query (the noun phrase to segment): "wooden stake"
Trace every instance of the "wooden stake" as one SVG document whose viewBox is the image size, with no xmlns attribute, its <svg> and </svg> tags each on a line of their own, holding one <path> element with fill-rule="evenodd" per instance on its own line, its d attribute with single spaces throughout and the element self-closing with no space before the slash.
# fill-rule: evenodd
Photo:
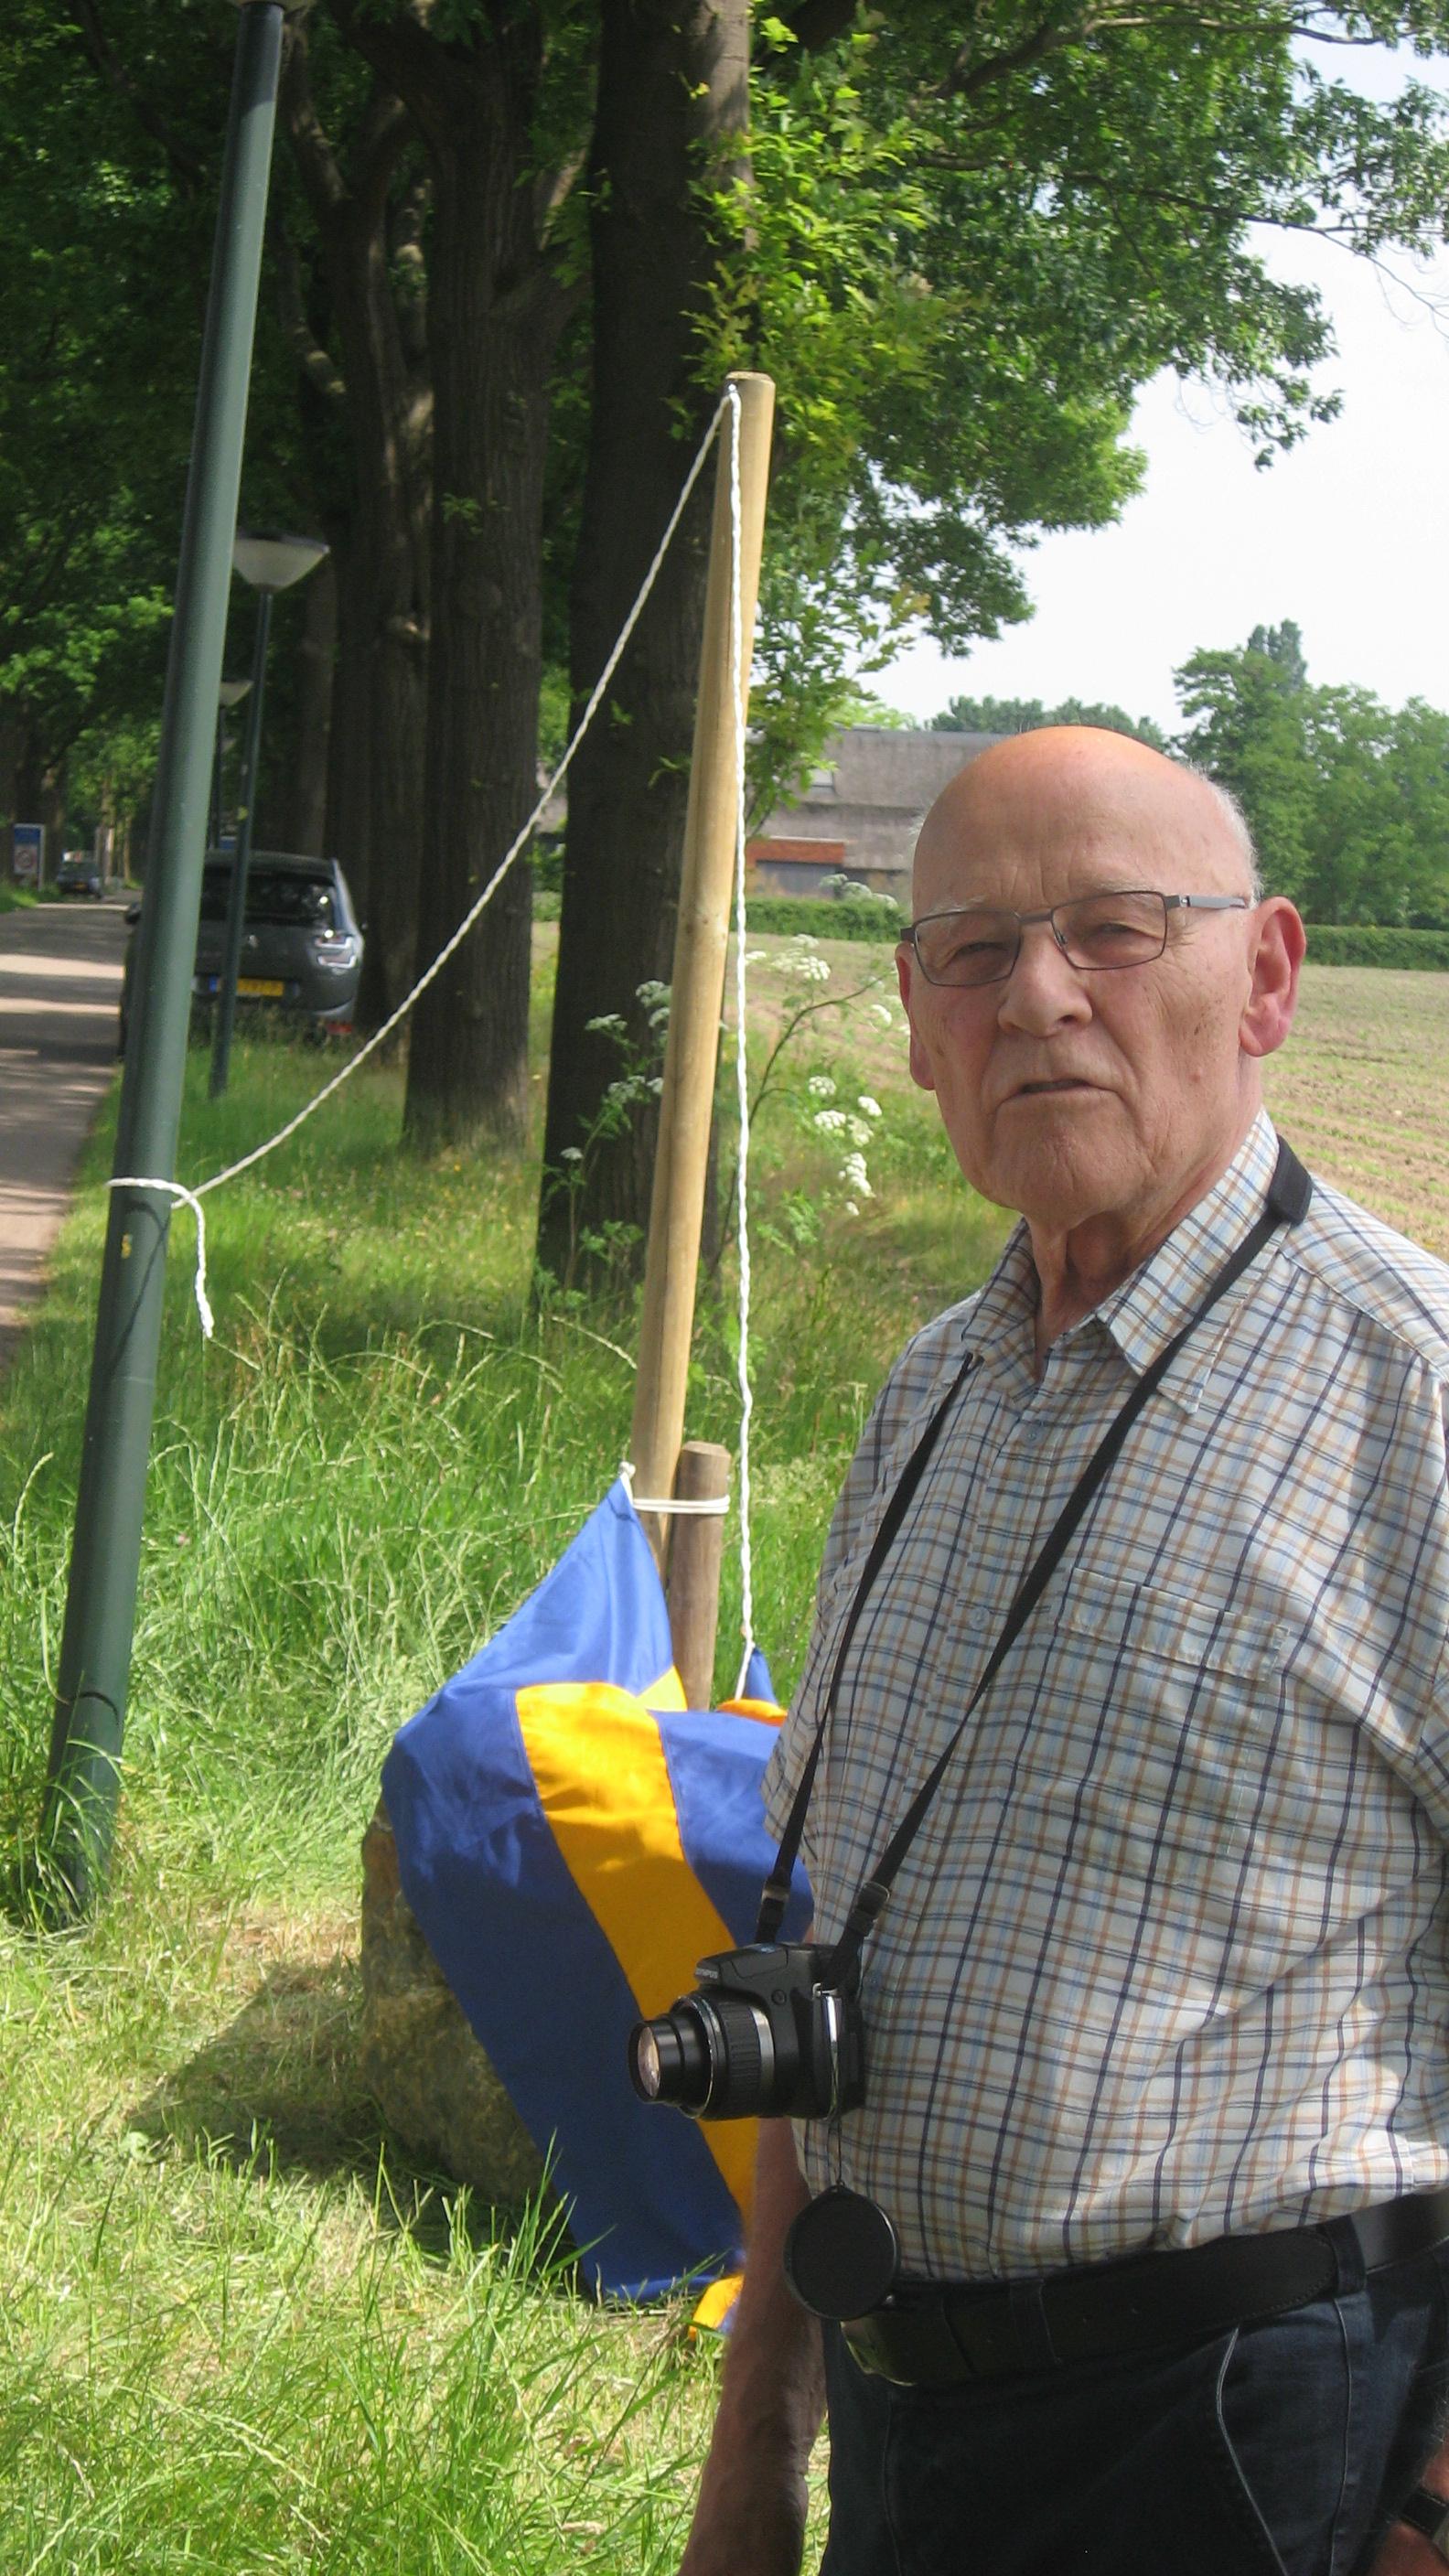
<svg viewBox="0 0 1449 2576">
<path fill-rule="evenodd" d="M 731 628 L 732 538 L 731 458 L 736 420 L 728 410 L 721 428 L 658 1150 L 653 1186 L 631 1451 L 639 1489 L 645 1496 L 671 1493 L 683 1430 L 735 861 L 738 792 Z M 764 375 L 742 373 L 730 377 L 740 396 L 739 434 L 741 609 L 746 698 L 758 590 L 774 402 L 774 382 Z M 642 1516 L 657 1558 L 663 1564 L 666 1537 L 658 1514 Z"/>
<path fill-rule="evenodd" d="M 668 1606 L 674 1658 L 689 1709 L 711 1707 L 724 1529 L 723 1515 L 683 1515 L 673 1522 L 669 1564 Z M 680 1450 L 674 1489 L 677 1498 L 699 1499 L 724 1496 L 728 1490 L 729 1454 L 723 1445 L 687 1440 Z"/>
</svg>

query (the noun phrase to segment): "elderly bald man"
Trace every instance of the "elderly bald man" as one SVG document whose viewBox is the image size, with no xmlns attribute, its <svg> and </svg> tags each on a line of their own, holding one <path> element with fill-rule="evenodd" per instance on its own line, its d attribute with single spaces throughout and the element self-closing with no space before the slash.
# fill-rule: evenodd
<svg viewBox="0 0 1449 2576">
<path fill-rule="evenodd" d="M 805 2465 L 828 2388 L 832 2510 L 824 2576 L 1218 2576 L 1433 2569 L 1449 2476 L 1435 2454 L 1449 2388 L 1449 1966 L 1449 1494 L 1445 1450 L 1449 1272 L 1293 1163 L 1262 1110 L 1261 1063 L 1289 1035 L 1305 938 L 1291 904 L 1260 892 L 1242 819 L 1209 781 L 1126 738 L 1058 728 L 996 745 L 951 783 L 924 823 L 899 970 L 914 1079 L 933 1093 L 966 1181 L 1022 1218 L 987 1285 L 914 1338 L 881 1394 L 835 1511 L 805 1673 L 766 1781 L 772 1824 L 782 1834 L 820 1741 L 803 1827 L 821 1941 L 835 1941 L 927 1775 L 941 1774 L 863 1949 L 864 2103 L 830 2121 L 764 2123 L 752 2246 L 685 2566 L 688 2576 L 783 2576 L 801 2561 Z"/>
</svg>

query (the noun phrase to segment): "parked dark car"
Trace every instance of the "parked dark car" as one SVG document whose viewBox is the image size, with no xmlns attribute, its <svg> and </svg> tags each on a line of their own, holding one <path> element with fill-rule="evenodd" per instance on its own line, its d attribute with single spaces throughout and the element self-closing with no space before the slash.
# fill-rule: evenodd
<svg viewBox="0 0 1449 2576">
<path fill-rule="evenodd" d="M 103 871 L 93 854 L 82 851 L 65 853 L 60 862 L 55 879 L 57 893 L 63 896 L 74 894 L 99 901 L 103 898 L 105 889 Z"/>
<path fill-rule="evenodd" d="M 350 1032 L 361 973 L 363 938 L 344 875 L 335 861 L 256 851 L 248 869 L 245 924 L 237 991 L 239 1027 L 248 1013 L 268 1010 L 319 1034 Z M 206 1021 L 219 986 L 232 870 L 230 855 L 210 853 L 205 863 L 192 991 L 194 1015 Z M 137 942 L 134 927 L 125 962 L 121 1002 L 121 1048 L 126 1043 Z M 139 923 L 139 905 L 127 917 Z"/>
</svg>

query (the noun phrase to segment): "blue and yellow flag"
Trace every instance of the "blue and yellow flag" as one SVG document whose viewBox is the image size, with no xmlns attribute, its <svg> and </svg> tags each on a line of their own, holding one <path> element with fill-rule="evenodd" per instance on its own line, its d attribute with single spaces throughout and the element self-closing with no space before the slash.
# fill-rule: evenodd
<svg viewBox="0 0 1449 2576">
<path fill-rule="evenodd" d="M 616 1483 L 552 1572 L 489 1644 L 400 1731 L 383 1767 L 383 1794 L 396 1839 L 402 1888 L 442 1971 L 572 2210 L 571 2223 L 587 2274 L 604 2292 L 648 2299 L 690 2274 L 720 2273 L 738 2261 L 748 2211 L 756 2135 L 753 2122 L 700 2125 L 635 2097 L 625 2063 L 629 2027 L 692 1988 L 696 1958 L 752 1938 L 760 1887 L 774 1856 L 759 1793 L 776 1719 L 762 1658 L 749 1676 L 750 1701 L 707 1713 L 684 1710 L 657 1567 L 623 1481 Z M 800 1871 L 785 1937 L 799 1937 L 810 1907 Z"/>
</svg>

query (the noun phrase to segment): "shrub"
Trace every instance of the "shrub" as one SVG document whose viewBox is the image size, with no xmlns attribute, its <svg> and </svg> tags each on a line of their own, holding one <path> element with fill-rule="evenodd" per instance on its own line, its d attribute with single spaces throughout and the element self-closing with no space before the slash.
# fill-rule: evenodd
<svg viewBox="0 0 1449 2576">
<path fill-rule="evenodd" d="M 863 890 L 838 899 L 762 895 L 748 898 L 746 907 L 747 927 L 753 932 L 860 941 L 896 941 L 905 918 L 893 897 Z"/>
<path fill-rule="evenodd" d="M 1449 930 L 1342 924 L 1308 927 L 1308 956 L 1311 963 L 1323 965 L 1347 965 L 1449 971 Z"/>
</svg>

